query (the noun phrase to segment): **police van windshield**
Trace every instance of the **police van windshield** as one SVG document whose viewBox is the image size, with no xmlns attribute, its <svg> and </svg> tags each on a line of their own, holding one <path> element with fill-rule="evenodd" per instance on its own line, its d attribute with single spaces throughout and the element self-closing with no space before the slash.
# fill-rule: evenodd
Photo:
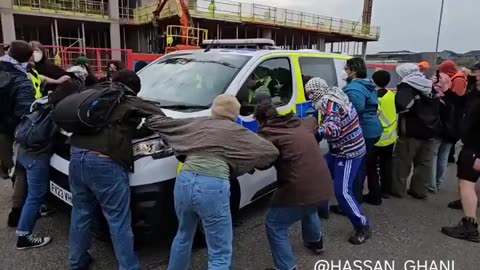
<svg viewBox="0 0 480 270">
<path fill-rule="evenodd" d="M 143 98 L 155 101 L 160 102 L 161 107 L 176 110 L 196 111 L 210 108 L 215 97 L 224 93 L 239 71 L 251 57 L 242 55 L 226 54 L 212 52 L 206 53 L 197 53 L 167 56 L 146 68 L 139 73 L 142 85 L 142 89 L 138 96 Z"/>
</svg>

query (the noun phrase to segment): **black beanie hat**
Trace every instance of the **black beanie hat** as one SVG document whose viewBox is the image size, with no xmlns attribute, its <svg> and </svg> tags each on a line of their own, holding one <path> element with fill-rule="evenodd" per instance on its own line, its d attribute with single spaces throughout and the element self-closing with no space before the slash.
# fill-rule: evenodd
<svg viewBox="0 0 480 270">
<path fill-rule="evenodd" d="M 10 43 L 9 56 L 21 63 L 24 63 L 29 62 L 33 54 L 33 47 L 28 42 L 21 40 L 17 40 Z"/>
</svg>

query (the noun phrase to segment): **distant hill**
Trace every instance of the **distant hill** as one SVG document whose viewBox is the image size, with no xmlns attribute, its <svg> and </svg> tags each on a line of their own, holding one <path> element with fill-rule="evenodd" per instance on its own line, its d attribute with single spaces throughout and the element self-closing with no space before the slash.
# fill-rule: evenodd
<svg viewBox="0 0 480 270">
<path fill-rule="evenodd" d="M 412 62 L 417 63 L 423 61 L 427 61 L 431 63 L 435 61 L 436 56 L 436 52 L 414 52 L 406 50 L 399 51 L 385 51 L 379 52 L 375 54 L 367 54 L 367 61 L 386 62 Z M 463 66 L 468 66 L 480 60 L 480 50 L 475 50 L 465 53 L 458 53 L 449 50 L 445 50 L 439 53 L 439 57 L 436 64 L 440 64 L 442 62 L 446 60 L 451 60 L 455 61 L 458 65 Z"/>
</svg>

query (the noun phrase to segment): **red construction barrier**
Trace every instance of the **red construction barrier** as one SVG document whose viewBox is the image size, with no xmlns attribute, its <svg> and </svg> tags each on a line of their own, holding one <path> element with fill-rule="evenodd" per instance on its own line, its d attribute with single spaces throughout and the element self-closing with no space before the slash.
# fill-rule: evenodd
<svg viewBox="0 0 480 270">
<path fill-rule="evenodd" d="M 133 58 L 133 54 L 132 50 L 128 49 L 115 49 L 97 48 L 93 48 L 69 47 L 65 47 L 62 52 L 62 61 L 64 68 L 66 68 L 74 64 L 77 59 L 82 56 L 87 58 L 89 60 L 89 64 L 96 73 L 98 77 L 104 76 L 108 68 L 108 64 L 112 59 L 115 53 L 120 55 L 120 61 L 124 63 L 127 68 L 133 70 L 134 65 Z"/>
</svg>

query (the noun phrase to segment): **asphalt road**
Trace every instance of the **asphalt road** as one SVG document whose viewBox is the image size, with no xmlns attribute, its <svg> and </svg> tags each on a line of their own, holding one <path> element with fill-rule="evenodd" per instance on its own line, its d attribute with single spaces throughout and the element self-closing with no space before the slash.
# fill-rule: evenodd
<svg viewBox="0 0 480 270">
<path fill-rule="evenodd" d="M 360 269 L 353 266 L 354 260 L 368 260 L 395 263 L 395 268 L 384 267 L 371 269 L 407 269 L 441 269 L 476 270 L 480 269 L 479 259 L 480 245 L 446 237 L 440 233 L 440 226 L 456 224 L 462 216 L 462 211 L 447 209 L 446 204 L 456 197 L 455 167 L 451 166 L 449 170 L 449 181 L 438 194 L 433 195 L 426 201 L 418 201 L 411 198 L 385 200 L 382 206 L 365 206 L 370 220 L 374 236 L 363 246 L 354 246 L 346 242 L 352 229 L 346 217 L 333 215 L 324 223 L 326 252 L 320 256 L 311 254 L 301 246 L 301 231 L 298 225 L 291 229 L 291 238 L 298 261 L 298 270 L 313 269 L 318 260 L 336 261 L 341 260 L 345 265 L 347 261 L 352 264 L 350 269 Z M 36 232 L 53 237 L 53 242 L 44 248 L 17 252 L 15 248 L 16 239 L 14 230 L 5 226 L 10 203 L 11 188 L 10 181 L 0 181 L 0 270 L 68 269 L 69 244 L 68 239 L 69 217 L 64 213 L 58 213 L 53 216 L 39 220 Z M 264 269 L 271 266 L 271 258 L 264 228 L 264 217 L 268 203 L 268 199 L 255 204 L 242 212 L 241 224 L 235 229 L 233 270 L 250 270 Z M 138 251 L 144 269 L 166 269 L 169 250 L 168 243 L 158 244 L 160 245 L 144 247 Z M 93 269 L 102 270 L 118 269 L 113 250 L 109 244 L 94 242 L 92 252 L 94 259 Z M 206 249 L 197 249 L 193 252 L 192 269 L 207 269 Z M 423 265 L 427 259 L 429 268 L 413 267 L 411 261 L 420 260 Z M 442 261 L 453 260 L 455 267 L 439 268 Z M 326 267 L 317 269 L 327 270 L 343 268 Z"/>
</svg>

